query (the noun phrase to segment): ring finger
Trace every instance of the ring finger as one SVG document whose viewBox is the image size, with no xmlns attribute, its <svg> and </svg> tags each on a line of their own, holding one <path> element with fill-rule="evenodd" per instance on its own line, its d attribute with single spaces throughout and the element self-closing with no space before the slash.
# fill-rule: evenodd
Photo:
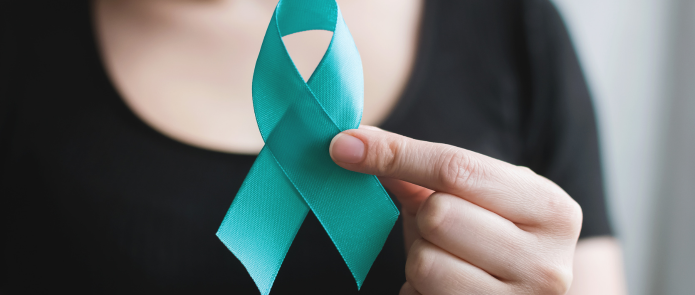
<svg viewBox="0 0 695 295">
<path fill-rule="evenodd" d="M 423 239 L 419 239 L 411 247 L 406 264 L 406 277 L 410 285 L 421 294 L 434 295 L 485 294 L 509 294 L 509 286 L 481 269 L 457 257 L 435 245 Z"/>
<path fill-rule="evenodd" d="M 497 277 L 508 280 L 521 279 L 514 274 L 524 267 L 526 253 L 522 250 L 529 248 L 527 243 L 533 243 L 533 234 L 523 231 L 510 221 L 492 212 L 459 197 L 444 193 L 434 193 L 424 203 L 417 214 L 417 226 L 421 236 L 426 240 Z"/>
</svg>

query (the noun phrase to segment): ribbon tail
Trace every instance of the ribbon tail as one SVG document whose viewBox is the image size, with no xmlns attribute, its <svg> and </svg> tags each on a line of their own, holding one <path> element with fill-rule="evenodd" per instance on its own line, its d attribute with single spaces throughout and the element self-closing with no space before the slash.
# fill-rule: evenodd
<svg viewBox="0 0 695 295">
<path fill-rule="evenodd" d="M 241 262 L 245 267 L 263 295 L 268 295 L 288 250 L 309 210 L 309 208 L 278 165 L 269 149 L 264 147 L 256 160 L 228 211 L 217 233 L 218 237 Z"/>
<path fill-rule="evenodd" d="M 376 176 L 357 173 L 337 167 L 330 176 L 323 189 L 324 195 L 333 196 L 331 205 L 319 205 L 320 200 L 312 199 L 312 203 L 317 205 L 312 209 L 326 230 L 351 272 L 360 290 L 372 265 L 381 251 L 389 234 L 398 218 L 399 212 L 378 180 Z"/>
<path fill-rule="evenodd" d="M 296 100 L 294 106 L 288 110 L 266 142 L 266 146 L 271 150 L 280 167 L 294 186 L 307 205 L 314 213 L 328 234 L 349 268 L 360 289 L 374 261 L 380 252 L 399 215 L 398 210 L 378 180 L 376 176 L 353 172 L 340 167 L 330 158 L 329 147 L 331 139 L 340 131 L 323 110 L 317 101 L 313 99 Z M 296 130 L 309 130 L 312 132 L 296 132 Z"/>
</svg>

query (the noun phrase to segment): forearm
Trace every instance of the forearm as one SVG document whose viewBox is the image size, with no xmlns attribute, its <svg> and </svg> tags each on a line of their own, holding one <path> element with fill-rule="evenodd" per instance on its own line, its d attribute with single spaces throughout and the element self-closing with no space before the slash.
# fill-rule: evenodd
<svg viewBox="0 0 695 295">
<path fill-rule="evenodd" d="M 611 237 L 598 237 L 580 240 L 575 251 L 574 268 L 574 277 L 572 285 L 567 295 L 620 295 L 627 294 L 623 269 L 621 248 L 617 240 Z"/>
</svg>

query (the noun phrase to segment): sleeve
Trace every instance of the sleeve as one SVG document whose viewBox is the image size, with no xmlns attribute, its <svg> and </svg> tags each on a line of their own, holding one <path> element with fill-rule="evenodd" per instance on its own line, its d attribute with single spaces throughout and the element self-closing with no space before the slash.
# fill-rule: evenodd
<svg viewBox="0 0 695 295">
<path fill-rule="evenodd" d="M 9 133 L 11 128 L 12 116 L 13 95 L 11 92 L 11 86 L 13 83 L 13 71 L 17 53 L 14 33 L 11 28 L 10 11 L 11 7 L 3 2 L 1 2 L 0 7 L 0 173 L 4 173 L 4 164 L 6 160 L 7 151 L 9 143 Z"/>
<path fill-rule="evenodd" d="M 574 48 L 564 23 L 555 6 L 547 0 L 530 0 L 525 2 L 524 11 L 524 21 L 531 74 L 531 94 L 525 104 L 524 124 L 525 140 L 524 152 L 529 168 L 555 182 L 577 201 L 582 208 L 584 216 L 580 238 L 613 235 L 607 212 L 595 114 L 590 94 Z"/>
<path fill-rule="evenodd" d="M 7 199 L 3 191 L 7 188 L 4 182 L 7 178 L 7 160 L 9 155 L 10 141 L 10 132 L 13 119 L 12 104 L 13 100 L 10 92 L 11 78 L 11 74 L 15 57 L 15 42 L 13 42 L 14 37 L 10 28 L 10 13 L 7 1 L 0 1 L 0 252 L 0 272 L 7 272 L 5 260 L 5 255 L 8 255 L 6 249 L 7 217 L 8 215 L 6 210 L 10 210 Z M 4 289 L 7 284 L 5 275 L 0 276 L 0 293 L 3 293 Z"/>
</svg>

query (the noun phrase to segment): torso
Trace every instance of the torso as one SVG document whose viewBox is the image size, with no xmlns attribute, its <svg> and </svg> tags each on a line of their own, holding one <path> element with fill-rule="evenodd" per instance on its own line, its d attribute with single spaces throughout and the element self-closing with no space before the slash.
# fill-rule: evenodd
<svg viewBox="0 0 695 295">
<path fill-rule="evenodd" d="M 250 75 L 258 48 L 206 46 L 216 39 L 193 29 L 174 30 L 173 24 L 212 22 L 214 17 L 173 18 L 164 10 L 158 14 L 172 26 L 144 24 L 146 9 L 111 15 L 137 28 L 123 31 L 120 38 L 110 41 L 116 48 L 139 45 L 131 61 L 97 51 L 89 0 L 75 1 L 1 1 L 0 76 L 0 230 L 3 251 L 0 255 L 0 294 L 43 294 L 68 289 L 74 294 L 255 294 L 259 291 L 244 267 L 214 234 L 257 157 L 240 153 L 242 136 L 234 136 L 235 127 L 205 138 L 234 139 L 237 146 L 193 141 L 196 130 L 207 130 L 205 118 L 195 116 L 225 105 L 214 100 L 228 99 L 229 108 L 207 119 L 218 126 L 233 125 L 231 119 L 252 113 L 250 94 L 226 95 L 251 88 Z M 568 39 L 556 34 L 563 25 L 548 1 L 427 0 L 425 4 L 415 65 L 401 96 L 397 85 L 378 89 L 397 75 L 408 76 L 405 66 L 395 64 L 397 48 L 389 48 L 391 39 L 370 43 L 371 30 L 406 34 L 390 26 L 391 16 L 407 2 L 351 0 L 365 7 L 339 2 L 362 55 L 367 79 L 365 121 L 387 117 L 378 125 L 384 129 L 416 139 L 451 144 L 518 165 L 528 166 L 561 186 L 581 204 L 585 214 L 583 237 L 609 234 L 591 105 Z M 310 212 L 293 242 L 273 286 L 273 294 L 396 294 L 405 281 L 405 257 L 400 220 L 394 227 L 360 291 L 337 249 L 316 217 Z M 239 15 L 219 9 L 228 21 L 255 20 L 267 26 L 274 3 L 267 3 L 260 18 L 247 9 Z M 196 45 L 211 52 L 200 50 L 167 71 L 155 71 L 179 51 L 191 53 Z M 175 5 L 191 5 L 189 12 L 220 1 L 160 0 Z M 179 124 L 187 119 L 202 121 L 191 130 L 180 129 L 189 125 L 172 125 L 169 131 L 162 122 Z M 159 44 L 147 38 L 173 36 L 185 41 Z M 395 103 L 393 111 L 377 112 L 374 103 Z M 197 58 L 201 54 L 225 66 L 217 68 Z M 236 63 L 247 62 L 248 70 L 231 71 Z M 391 3 L 394 10 L 384 11 L 371 6 Z M 395 99 L 374 99 L 378 93 L 392 93 Z M 235 106 L 236 100 L 247 101 L 248 112 Z M 372 28 L 362 19 L 379 19 L 380 24 Z M 178 90 L 193 92 L 197 97 L 176 96 Z M 96 5 L 138 4 L 134 2 L 103 2 Z M 247 125 L 249 131 L 258 132 L 251 116 Z M 234 32 L 222 28 L 218 34 L 232 36 Z M 165 119 L 156 125 L 153 117 L 160 115 Z M 224 60 L 234 56 L 247 56 L 236 61 Z M 126 37 L 143 42 L 127 44 Z M 104 38 L 105 25 L 96 32 Z M 232 50 L 249 52 L 229 55 Z M 386 45 L 393 53 L 377 47 Z M 186 69 L 198 74 L 186 76 Z"/>
<path fill-rule="evenodd" d="M 227 1 L 96 0 L 94 4 L 95 30 L 100 44 L 101 54 L 108 74 L 127 105 L 144 121 L 160 132 L 179 141 L 202 148 L 232 153 L 256 154 L 263 145 L 255 120 L 251 95 L 252 74 L 256 58 L 276 1 L 243 0 Z M 365 78 L 365 105 L 362 124 L 375 125 L 384 120 L 398 100 L 410 74 L 415 55 L 422 0 L 353 0 L 338 2 L 363 59 Z M 308 78 L 322 56 L 330 40 L 331 32 L 311 31 L 288 36 L 284 38 L 293 60 L 304 78 Z"/>
</svg>

